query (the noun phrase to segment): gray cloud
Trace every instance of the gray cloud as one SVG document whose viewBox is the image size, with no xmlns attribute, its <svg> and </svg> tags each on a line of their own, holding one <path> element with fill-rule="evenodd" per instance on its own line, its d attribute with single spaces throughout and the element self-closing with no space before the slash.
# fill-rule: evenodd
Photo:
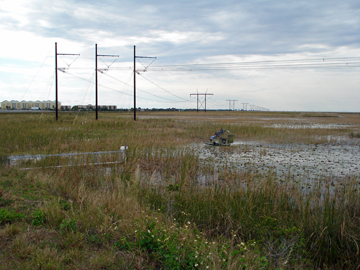
<svg viewBox="0 0 360 270">
<path fill-rule="evenodd" d="M 330 46 L 342 46 L 359 45 L 360 8 L 358 4 L 349 2 L 327 1 L 296 1 L 292 2 L 256 1 L 250 3 L 246 1 L 227 1 L 219 3 L 218 1 L 184 1 L 178 2 L 156 1 L 138 1 L 134 2 L 102 1 L 101 3 L 93 1 L 63 1 L 44 4 L 41 0 L 32 4 L 28 24 L 21 28 L 48 37 L 55 37 L 75 40 L 85 43 L 101 42 L 102 38 L 125 39 L 132 40 L 136 37 L 138 44 L 144 43 L 150 52 L 172 51 L 171 55 L 180 55 L 195 58 L 199 55 L 244 54 L 272 54 L 296 52 L 301 45 L 308 44 L 324 44 Z M 89 36 L 79 34 L 85 29 L 87 34 L 90 30 L 94 34 Z M 9 21 L 13 28 L 16 23 Z M 101 33 L 108 33 L 107 37 Z M 47 25 L 40 23 L 45 21 Z"/>
<path fill-rule="evenodd" d="M 353 1 L 271 1 L 267 0 L 247 1 L 226 0 L 221 2 L 212 0 L 154 1 L 124 1 L 106 0 L 102 1 L 82 0 L 62 0 L 50 3 L 42 0 L 26 2 L 28 12 L 19 17 L 0 9 L 0 22 L 3 28 L 13 31 L 24 31 L 46 38 L 67 40 L 77 42 L 89 50 L 83 54 L 92 61 L 94 43 L 98 43 L 102 53 L 120 54 L 119 62 L 132 60 L 132 46 L 136 44 L 140 55 L 158 56 L 157 65 L 190 63 L 211 61 L 220 62 L 225 61 L 244 59 L 287 59 L 295 57 L 318 57 L 357 56 L 342 50 L 354 49 L 357 53 L 360 46 L 360 3 Z M 240 89 L 246 92 L 271 92 L 277 84 L 272 85 L 271 76 L 265 76 L 263 71 L 203 71 L 199 78 L 210 81 L 209 86 L 216 85 L 215 77 L 229 80 L 236 76 L 237 81 L 222 86 L 228 88 L 238 83 Z M 267 86 L 252 80 L 266 77 Z M 221 88 L 220 84 L 216 87 Z"/>
</svg>

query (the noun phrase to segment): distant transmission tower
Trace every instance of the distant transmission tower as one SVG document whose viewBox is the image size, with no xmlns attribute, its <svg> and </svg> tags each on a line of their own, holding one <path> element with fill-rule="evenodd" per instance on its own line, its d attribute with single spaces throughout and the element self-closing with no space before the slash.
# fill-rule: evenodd
<svg viewBox="0 0 360 270">
<path fill-rule="evenodd" d="M 229 111 L 231 111 L 231 101 L 232 103 L 232 109 L 234 112 L 235 108 L 235 102 L 239 101 L 237 100 L 225 100 L 229 102 Z"/>
<path fill-rule="evenodd" d="M 206 113 L 206 98 L 208 95 L 212 95 L 214 94 L 204 93 L 198 93 L 194 94 L 190 94 L 190 98 L 192 95 L 196 95 L 197 97 L 197 113 L 199 110 L 199 108 L 204 108 Z M 199 98 L 199 96 L 204 96 L 204 100 L 202 102 Z"/>
<path fill-rule="evenodd" d="M 250 103 L 240 103 L 243 104 L 243 110 L 246 111 L 247 111 L 247 105 Z"/>
</svg>

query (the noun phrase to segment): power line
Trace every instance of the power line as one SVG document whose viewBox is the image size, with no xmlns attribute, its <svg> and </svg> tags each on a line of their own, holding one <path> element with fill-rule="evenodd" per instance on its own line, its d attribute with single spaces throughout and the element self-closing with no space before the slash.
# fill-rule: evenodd
<svg viewBox="0 0 360 270">
<path fill-rule="evenodd" d="M 338 69 L 360 67 L 360 57 L 341 57 L 319 58 L 298 59 L 278 60 L 245 61 L 225 62 L 201 63 L 177 64 L 150 67 L 157 57 L 136 56 L 136 46 L 134 46 L 134 66 L 133 70 L 134 78 L 134 120 L 136 120 L 136 73 L 144 78 L 150 83 L 171 95 L 181 100 L 182 101 L 177 101 L 153 94 L 144 90 L 138 89 L 140 91 L 168 102 L 187 102 L 191 100 L 183 98 L 160 86 L 139 72 L 145 72 L 149 70 L 156 71 L 198 71 L 207 70 L 211 71 L 222 70 L 262 69 L 287 69 L 310 68 L 334 68 Z M 57 53 L 57 43 L 55 43 L 56 82 L 56 107 L 58 102 L 57 98 L 58 94 L 57 69 L 65 73 L 81 54 L 63 54 Z M 60 59 L 64 61 L 68 68 L 57 68 L 57 56 L 72 55 L 77 57 L 69 65 L 61 56 Z M 197 110 L 204 105 L 206 113 L 206 107 L 207 95 L 213 95 L 211 94 L 198 94 L 190 94 L 190 98 L 193 95 L 197 95 Z M 97 110 L 97 71 L 103 72 L 97 68 L 97 57 L 115 57 L 115 55 L 97 55 L 97 44 L 95 44 L 96 58 L 96 84 L 96 108 Z M 153 60 L 150 64 L 144 65 L 139 59 L 141 58 L 148 58 Z M 119 70 L 128 70 L 132 67 L 113 67 L 110 69 Z M 229 103 L 229 111 L 231 108 L 231 102 L 234 111 L 236 100 L 227 100 Z M 109 65 L 100 59 L 107 67 L 104 71 L 108 71 L 117 59 L 116 59 Z M 144 70 L 136 70 L 136 59 L 144 68 Z M 267 110 L 264 108 L 253 105 L 250 105 L 250 110 L 254 110 L 256 108 Z M 131 86 L 107 74 L 104 74 L 126 85 Z M 245 110 L 247 110 L 248 103 L 242 103 Z M 203 95 L 205 96 L 203 102 L 198 98 Z M 68 72 L 67 73 L 84 80 L 85 79 Z M 58 118 L 58 108 L 56 108 L 56 119 Z M 106 87 L 104 87 L 115 91 L 122 92 L 117 90 Z M 123 92 L 121 93 L 131 96 L 130 94 Z M 152 100 L 154 101 L 163 102 L 158 100 Z M 96 110 L 96 119 L 98 118 Z M 213 100 L 209 99 L 210 103 Z M 225 105 L 217 104 L 221 106 Z"/>
<path fill-rule="evenodd" d="M 162 90 L 174 96 L 183 100 L 185 101 L 178 101 L 181 102 L 186 102 L 190 101 L 190 100 L 182 98 L 183 97 L 178 96 L 167 90 L 161 87 L 149 79 L 147 78 L 142 74 L 141 77 L 145 79 Z"/>
<path fill-rule="evenodd" d="M 240 61 L 234 62 L 226 62 L 204 63 L 176 64 L 172 65 L 155 66 L 150 70 L 155 71 L 186 71 L 209 70 L 226 70 L 249 69 L 261 69 L 288 68 L 313 68 L 318 67 L 327 68 L 331 67 L 335 68 L 352 67 L 360 67 L 360 57 L 345 57 L 339 58 L 328 58 L 306 59 L 277 60 L 269 60 L 241 62 Z"/>
<path fill-rule="evenodd" d="M 221 104 L 213 100 L 211 96 L 210 96 L 208 100 L 206 101 L 213 104 L 213 105 L 222 106 L 220 107 L 225 107 L 226 105 Z"/>
<path fill-rule="evenodd" d="M 155 95 L 155 94 L 149 92 L 142 89 L 137 88 L 137 89 L 150 95 L 155 96 L 159 98 L 167 100 L 171 102 L 187 102 L 191 100 L 179 101 L 178 101 L 170 99 Z M 124 84 L 128 86 L 131 86 L 132 88 L 132 85 L 125 83 L 119 80 L 118 79 L 107 74 L 104 74 L 104 75 L 109 77 Z M 144 76 L 141 77 L 145 78 Z"/>
<path fill-rule="evenodd" d="M 200 63 L 186 64 L 182 64 L 164 65 L 164 67 L 173 66 L 195 66 L 210 65 L 231 64 L 250 64 L 267 63 L 288 62 L 314 61 L 319 61 L 324 62 L 329 60 L 333 61 L 334 60 L 344 60 L 342 61 L 349 60 L 355 60 L 359 61 L 360 57 L 338 57 L 336 58 L 311 58 L 297 59 L 277 60 L 270 60 L 250 61 L 246 61 L 226 62 L 220 62 Z M 157 67 L 161 67 L 163 66 L 159 66 Z"/>
<path fill-rule="evenodd" d="M 24 98 L 24 97 L 34 81 L 37 76 L 39 72 L 43 66 L 48 57 L 49 57 L 51 50 L 49 52 L 43 61 L 36 73 L 29 85 L 26 90 L 21 99 L 22 101 Z"/>
<path fill-rule="evenodd" d="M 178 101 L 169 99 L 159 96 L 156 95 L 152 93 L 139 88 L 137 88 L 137 90 L 159 98 L 162 99 L 164 99 L 168 102 L 175 103 L 184 102 L 182 101 Z M 133 95 L 116 89 L 99 84 L 102 88 L 104 88 L 121 93 L 122 93 L 129 96 L 133 96 Z M 85 78 L 83 78 L 72 73 L 68 72 L 65 73 L 75 77 L 88 82 L 93 83 L 93 82 Z M 107 74 L 102 74 L 104 75 L 112 78 L 128 86 L 131 86 L 132 88 L 132 85 L 125 83 Z M 164 101 L 162 101 L 151 99 L 140 97 L 139 98 L 151 101 L 162 102 Z"/>
<path fill-rule="evenodd" d="M 237 70 L 260 69 L 291 69 L 320 68 L 333 69 L 356 68 L 360 67 L 360 62 L 358 63 L 354 63 L 320 64 L 307 64 L 285 65 L 281 65 L 247 66 L 228 66 L 220 67 L 222 66 L 214 67 L 210 67 L 204 68 L 206 67 L 192 68 L 176 68 L 168 69 L 164 68 L 158 69 L 153 68 L 151 71 L 165 71 L 182 72 L 205 71 L 231 70 Z"/>
</svg>

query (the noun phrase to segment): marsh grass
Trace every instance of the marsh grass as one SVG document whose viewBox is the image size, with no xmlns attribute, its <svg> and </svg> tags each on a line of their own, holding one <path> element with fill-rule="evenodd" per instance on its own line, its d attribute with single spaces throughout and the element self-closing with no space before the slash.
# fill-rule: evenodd
<svg viewBox="0 0 360 270">
<path fill-rule="evenodd" d="M 223 120 L 234 115 L 213 113 L 203 118 L 196 114 L 186 113 L 175 119 L 169 119 L 155 113 L 153 118 L 146 118 L 133 122 L 128 114 L 102 114 L 101 120 L 95 121 L 85 114 L 61 114 L 61 120 L 57 123 L 48 115 L 2 115 L 0 121 L 6 132 L 0 132 L 2 157 L 18 154 L 42 154 L 74 152 L 89 152 L 117 150 L 126 143 L 129 147 L 126 158 L 115 164 L 103 166 L 78 166 L 55 168 L 46 167 L 63 162 L 58 160 L 41 161 L 45 165 L 38 169 L 23 171 L 21 167 L 1 166 L 0 179 L 2 211 L 0 215 L 0 264 L 6 269 L 257 269 L 310 269 L 356 269 L 360 263 L 359 254 L 360 199 L 358 178 L 348 179 L 344 186 L 330 187 L 331 179 L 323 179 L 324 183 L 329 183 L 325 190 L 319 185 L 304 193 L 302 185 L 294 182 L 280 182 L 274 172 L 267 172 L 231 170 L 226 166 L 203 165 L 188 145 L 203 141 L 221 126 L 232 131 L 241 140 L 256 140 L 274 142 L 314 143 L 320 135 L 346 134 L 350 131 L 311 129 L 299 130 L 267 128 L 258 123 L 227 123 Z M 245 113 L 238 117 L 282 118 L 291 119 L 302 114 L 253 114 Z M 213 180 L 203 184 L 199 182 L 199 176 L 205 176 Z M 335 117 L 324 117 L 321 121 L 333 121 Z M 108 156 L 103 161 L 111 161 L 118 157 Z M 25 166 L 40 167 L 36 162 Z M 76 166 L 85 160 L 73 161 Z M 359 121 L 351 115 L 352 122 Z"/>
</svg>

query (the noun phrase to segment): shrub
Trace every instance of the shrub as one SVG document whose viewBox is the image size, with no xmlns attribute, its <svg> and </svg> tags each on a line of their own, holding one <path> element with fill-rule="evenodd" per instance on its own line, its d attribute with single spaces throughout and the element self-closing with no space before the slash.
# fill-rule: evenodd
<svg viewBox="0 0 360 270">
<path fill-rule="evenodd" d="M 46 220 L 45 217 L 45 213 L 37 209 L 34 213 L 33 211 L 33 217 L 32 224 L 35 226 L 37 226 L 45 224 Z"/>
<path fill-rule="evenodd" d="M 77 229 L 76 222 L 75 224 L 75 219 L 66 219 L 68 220 L 63 220 L 61 224 L 60 225 L 60 230 L 62 233 L 67 232 L 71 232 L 71 231 L 75 232 Z"/>
<path fill-rule="evenodd" d="M 27 217 L 23 214 L 14 212 L 10 212 L 6 209 L 1 209 L 0 212 L 0 224 L 12 223 L 17 221 L 20 220 L 24 219 Z"/>
</svg>

